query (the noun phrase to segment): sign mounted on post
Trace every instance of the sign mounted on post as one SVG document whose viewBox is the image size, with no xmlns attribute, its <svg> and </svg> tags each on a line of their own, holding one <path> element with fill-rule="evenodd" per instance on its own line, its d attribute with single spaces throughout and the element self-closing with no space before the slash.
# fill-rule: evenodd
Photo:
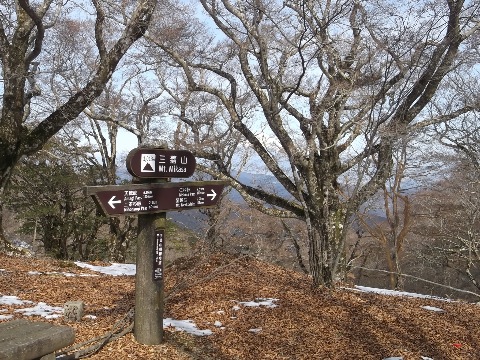
<svg viewBox="0 0 480 360">
<path fill-rule="evenodd" d="M 126 164 L 127 169 L 132 176 L 139 178 L 184 178 L 189 177 L 195 172 L 196 160 L 192 153 L 186 150 L 171 150 L 163 149 L 141 148 L 137 148 L 130 151 L 127 157 Z"/>
<path fill-rule="evenodd" d="M 148 178 L 140 183 L 124 185 L 89 186 L 84 188 L 85 195 L 91 195 L 96 203 L 107 216 L 138 215 L 137 258 L 137 270 L 136 277 L 134 333 L 135 339 L 142 344 L 157 345 L 161 343 L 163 338 L 163 287 L 166 211 L 179 211 L 187 209 L 204 208 L 216 206 L 227 181 L 202 181 L 168 182 L 167 178 L 187 178 L 195 172 L 196 160 L 191 152 L 184 150 L 172 150 L 157 148 L 136 148 L 129 152 L 126 162 L 127 169 L 131 175 L 139 179 Z M 155 238 L 151 238 L 153 232 Z M 151 216 L 146 214 L 156 214 Z"/>
<path fill-rule="evenodd" d="M 153 268 L 153 281 L 163 280 L 163 272 L 164 268 L 163 264 L 164 258 L 164 236 L 165 232 L 164 229 L 156 229 L 155 231 L 154 248 L 154 252 L 153 257 L 154 255 Z"/>
<path fill-rule="evenodd" d="M 186 209 L 203 208 L 216 205 L 227 182 L 223 181 L 191 181 L 189 182 L 167 183 L 156 183 L 86 187 L 86 194 L 91 195 L 106 215 L 115 216 L 124 215 L 155 213 L 169 211 L 178 211 Z"/>
</svg>

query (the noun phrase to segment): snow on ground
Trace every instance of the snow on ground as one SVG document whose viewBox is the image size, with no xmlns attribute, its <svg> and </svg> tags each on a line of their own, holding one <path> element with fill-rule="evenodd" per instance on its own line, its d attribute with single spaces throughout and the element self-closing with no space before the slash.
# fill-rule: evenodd
<svg viewBox="0 0 480 360">
<path fill-rule="evenodd" d="M 34 306 L 29 308 L 19 309 L 15 310 L 15 312 L 22 313 L 26 316 L 40 316 L 49 319 L 61 317 L 63 313 L 63 307 L 56 307 L 50 306 L 43 302 L 39 302 Z"/>
<path fill-rule="evenodd" d="M 27 303 L 31 304 L 34 302 L 28 301 L 24 301 L 15 296 L 1 296 L 0 299 L 0 305 L 23 305 Z"/>
<path fill-rule="evenodd" d="M 50 306 L 43 302 L 35 304 L 31 301 L 19 299 L 17 296 L 0 296 L 0 305 L 22 305 L 29 304 L 33 306 L 15 310 L 16 313 L 22 313 L 26 316 L 39 316 L 48 319 L 62 316 L 63 312 L 63 308 Z M 81 262 L 74 262 L 77 266 L 95 271 L 105 275 L 116 276 L 120 276 L 124 275 L 131 276 L 135 275 L 135 264 L 124 264 L 114 263 L 109 266 L 96 266 Z M 193 335 L 200 336 L 211 335 L 212 331 L 208 329 L 200 330 L 192 320 L 177 320 L 168 318 L 163 321 L 164 328 L 175 328 L 176 331 L 183 331 Z M 280 299 L 273 298 L 257 298 L 252 301 L 233 301 L 238 304 L 233 307 L 234 310 L 240 310 L 241 306 L 246 307 L 259 307 L 274 308 L 278 306 L 274 303 Z M 87 274 L 77 274 L 65 272 L 49 272 L 29 271 L 28 274 L 33 276 L 40 275 L 61 275 L 69 277 L 78 276 L 87 276 Z M 5 320 L 12 319 L 15 315 L 6 315 L 0 314 L 0 320 Z M 220 322 L 215 322 L 214 327 L 224 328 Z M 261 331 L 261 329 L 252 329 L 253 334 Z M 90 319 L 90 314 L 85 316 Z M 4 312 L 1 308 L 0 312 Z"/>
<path fill-rule="evenodd" d="M 31 304 L 31 307 L 22 308 L 14 310 L 15 313 L 21 313 L 25 316 L 38 316 L 47 319 L 57 318 L 63 315 L 63 308 L 59 307 L 54 307 L 42 302 L 35 304 L 34 302 L 26 300 L 22 300 L 15 296 L 0 295 L 0 306 L 5 305 L 9 306 L 13 305 L 17 306 Z M 199 330 L 192 320 L 176 320 L 169 318 L 163 320 L 163 324 L 164 328 L 174 327 L 176 331 L 184 331 L 190 334 L 200 336 L 211 335 L 212 331 L 207 329 L 205 330 Z M 14 318 L 14 314 L 1 314 L 7 312 L 7 309 L 0 309 L 0 315 L 0 320 L 9 320 Z M 85 315 L 85 318 L 90 319 L 95 319 L 96 317 L 92 315 Z"/>
<path fill-rule="evenodd" d="M 125 276 L 123 275 L 130 276 L 135 275 L 136 271 L 136 264 L 127 264 L 113 263 L 109 266 L 96 266 L 81 262 L 75 262 L 76 265 L 80 267 L 85 268 L 102 273 L 107 275 L 118 276 Z"/>
<path fill-rule="evenodd" d="M 208 329 L 204 330 L 199 330 L 196 325 L 192 320 L 176 320 L 169 318 L 167 318 L 163 320 L 163 325 L 164 329 L 169 327 L 173 327 L 177 331 L 184 331 L 190 334 L 199 336 L 212 335 L 212 331 Z"/>
<path fill-rule="evenodd" d="M 356 285 L 354 288 L 348 288 L 346 289 L 369 293 L 374 293 L 382 295 L 395 296 L 403 296 L 417 298 L 431 299 L 450 302 L 452 300 L 448 299 L 430 295 L 426 295 L 408 292 L 402 291 L 391 290 L 375 288 Z"/>
<path fill-rule="evenodd" d="M 256 298 L 255 301 L 239 302 L 238 303 L 246 307 L 258 307 L 263 306 L 269 308 L 274 308 L 279 306 L 273 303 L 277 301 L 280 299 L 270 298 Z M 239 310 L 238 306 L 233 310 Z"/>
<path fill-rule="evenodd" d="M 127 275 L 133 276 L 136 272 L 136 268 L 135 264 L 127 264 L 113 263 L 109 266 L 96 266 L 81 262 L 75 262 L 76 265 L 83 268 L 87 268 L 93 271 L 108 275 L 117 276 Z M 434 296 L 408 292 L 383 289 L 363 286 L 356 286 L 353 288 L 345 288 L 351 290 L 374 293 L 382 295 L 395 296 L 402 296 L 419 298 L 432 299 L 444 301 L 452 301 L 448 299 Z M 241 305 L 251 307 L 265 306 L 269 308 L 273 308 L 279 305 L 274 304 L 279 299 L 262 298 L 258 298 L 253 301 L 245 302 L 237 302 Z"/>
<path fill-rule="evenodd" d="M 401 296 L 417 298 L 438 300 L 439 301 L 451 302 L 452 300 L 435 296 L 421 294 L 401 291 L 397 291 L 384 289 L 375 288 L 362 286 L 355 286 L 352 290 L 370 293 L 374 293 L 387 296 Z M 440 308 L 431 306 L 422 306 L 420 307 L 426 310 L 440 313 L 446 311 Z"/>
<path fill-rule="evenodd" d="M 427 306 L 423 306 L 420 308 L 422 308 L 429 311 L 438 312 L 444 312 L 446 311 L 442 309 L 437 307 Z"/>
<path fill-rule="evenodd" d="M 77 274 L 66 272 L 43 272 L 35 271 L 31 271 L 27 273 L 30 275 L 62 275 L 67 277 L 84 276 L 97 276 L 99 275 L 83 274 L 77 275 Z"/>
<path fill-rule="evenodd" d="M 59 307 L 54 307 L 50 306 L 43 302 L 40 302 L 36 304 L 34 302 L 27 300 L 22 300 L 15 296 L 0 296 L 0 305 L 5 305 L 9 306 L 13 305 L 17 306 L 22 305 L 31 304 L 34 306 L 21 309 L 17 309 L 13 312 L 22 313 L 26 316 L 38 316 L 43 317 L 47 319 L 60 317 L 63 312 L 63 308 Z M 0 315 L 0 320 L 5 319 L 10 319 L 14 317 L 14 315 Z M 6 309 L 1 309 L 0 312 L 6 312 Z"/>
<path fill-rule="evenodd" d="M 62 316 L 63 308 L 50 306 L 43 302 L 40 302 L 36 304 L 31 301 L 20 299 L 15 296 L 4 295 L 0 294 L 0 320 L 7 320 L 15 318 L 13 314 L 6 314 L 8 309 L 1 309 L 1 305 L 13 306 L 30 305 L 29 307 L 14 310 L 15 313 L 21 313 L 26 316 L 38 316 L 46 318 L 53 318 Z M 109 266 L 96 266 L 81 262 L 75 262 L 76 265 L 82 268 L 86 268 L 105 275 L 116 276 L 134 276 L 136 271 L 135 264 L 124 264 L 114 263 Z M 163 322 L 163 328 L 173 328 L 177 331 L 183 331 L 196 336 L 204 336 L 213 334 L 212 330 L 206 329 L 200 330 L 192 320 L 178 320 L 167 318 Z M 419 298 L 432 299 L 444 301 L 451 301 L 448 299 L 432 296 L 400 291 L 389 290 L 360 286 L 356 286 L 353 288 L 346 288 L 350 290 L 373 293 L 391 296 L 405 296 Z M 256 298 L 252 301 L 243 301 L 231 300 L 237 304 L 232 307 L 232 310 L 237 311 L 244 307 L 259 307 L 274 308 L 280 306 L 276 304 L 280 299 L 272 298 Z M 61 275 L 69 277 L 78 276 L 95 276 L 97 275 L 50 272 L 45 272 L 31 271 L 27 274 L 34 275 Z M 445 312 L 440 308 L 429 306 L 422 306 L 426 311 Z M 250 333 L 257 334 L 261 333 L 262 327 L 248 329 Z M 218 320 L 212 325 L 218 328 L 224 329 L 223 324 Z M 382 360 L 404 360 L 400 357 L 389 357 Z M 421 360 L 433 360 L 433 359 L 421 356 Z M 95 319 L 95 317 L 91 315 L 86 315 L 85 318 Z M 218 311 L 217 314 L 224 314 L 224 311 Z M 6 272 L 6 269 L 0 269 L 0 272 Z"/>
</svg>

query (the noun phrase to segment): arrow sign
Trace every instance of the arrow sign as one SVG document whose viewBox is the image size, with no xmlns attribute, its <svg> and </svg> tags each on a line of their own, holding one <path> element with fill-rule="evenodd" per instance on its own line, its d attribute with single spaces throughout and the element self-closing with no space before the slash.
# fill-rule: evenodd
<svg viewBox="0 0 480 360">
<path fill-rule="evenodd" d="M 85 195 L 91 195 L 97 204 L 103 211 L 107 215 L 112 216 L 154 213 L 169 211 L 179 211 L 187 209 L 204 208 L 215 206 L 219 200 L 219 196 L 227 182 L 223 181 L 189 181 L 191 182 L 168 183 L 156 183 L 102 186 L 85 187 Z"/>
<path fill-rule="evenodd" d="M 194 172 L 196 164 L 196 160 L 192 153 L 186 150 L 175 150 L 148 148 L 136 148 L 131 150 L 127 157 L 126 164 L 127 169 L 132 176 L 139 178 L 183 178 L 190 177 Z"/>
<path fill-rule="evenodd" d="M 215 189 L 211 189 L 211 191 L 208 195 L 207 193 L 207 197 L 208 197 L 212 198 L 209 200 L 213 201 L 217 195 L 215 191 L 213 190 Z"/>
<path fill-rule="evenodd" d="M 115 209 L 115 204 L 119 204 L 123 202 L 120 200 L 115 200 L 116 198 L 116 196 L 112 196 L 110 200 L 108 201 L 108 205 L 113 209 Z"/>
</svg>

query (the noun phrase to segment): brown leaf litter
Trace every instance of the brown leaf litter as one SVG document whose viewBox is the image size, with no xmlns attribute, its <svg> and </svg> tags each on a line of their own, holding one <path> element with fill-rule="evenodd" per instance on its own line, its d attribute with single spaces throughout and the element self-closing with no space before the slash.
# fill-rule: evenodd
<svg viewBox="0 0 480 360">
<path fill-rule="evenodd" d="M 198 256 L 174 262 L 166 271 L 166 317 L 182 320 L 192 319 L 199 329 L 210 329 L 214 334 L 201 337 L 166 329 L 163 345 L 149 346 L 138 344 L 131 333 L 109 343 L 89 358 L 98 360 L 109 359 L 243 359 L 383 359 L 389 357 L 402 357 L 406 360 L 428 358 L 435 359 L 480 359 L 480 307 L 474 304 L 373 294 L 340 288 L 335 290 L 323 289 L 312 290 L 311 281 L 308 276 L 248 257 L 237 257 L 225 254 L 217 254 L 207 257 Z M 82 300 L 86 305 L 86 314 L 96 316 L 77 323 L 66 323 L 63 318 L 52 319 L 34 318 L 38 320 L 73 326 L 76 331 L 76 344 L 104 334 L 134 306 L 134 276 L 65 276 L 65 273 L 100 275 L 92 271 L 78 267 L 72 263 L 43 259 L 0 256 L 0 294 L 60 307 L 67 301 Z M 0 315 L 10 315 L 21 319 L 24 315 L 15 311 L 20 305 L 0 305 Z M 277 306 L 259 305 L 263 299 L 273 299 L 269 303 Z M 242 302 L 257 302 L 256 307 L 246 306 Z"/>
</svg>

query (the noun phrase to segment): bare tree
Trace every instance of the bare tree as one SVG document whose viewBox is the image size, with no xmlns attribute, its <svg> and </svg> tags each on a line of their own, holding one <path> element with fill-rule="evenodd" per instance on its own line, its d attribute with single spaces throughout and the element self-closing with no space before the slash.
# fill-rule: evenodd
<svg viewBox="0 0 480 360">
<path fill-rule="evenodd" d="M 423 245 L 419 253 L 426 261 L 427 266 L 435 269 L 439 277 L 435 280 L 442 283 L 450 282 L 457 288 L 463 289 L 473 286 L 478 293 L 480 289 L 480 188 L 478 177 L 471 178 L 472 170 L 471 164 L 460 162 L 449 166 L 445 164 L 446 174 L 446 179 L 437 182 L 433 188 L 422 196 L 422 200 L 416 212 L 421 219 L 415 232 L 421 236 Z"/>
<path fill-rule="evenodd" d="M 197 178 L 215 178 L 218 173 L 231 173 L 233 168 L 239 176 L 244 164 L 248 161 L 248 153 L 242 149 L 243 139 L 240 133 L 236 131 L 228 120 L 228 116 L 216 98 L 209 95 L 192 92 L 187 89 L 177 89 L 173 92 L 166 83 L 161 83 L 171 97 L 167 100 L 171 109 L 169 113 L 177 121 L 177 126 L 173 134 L 173 146 L 177 148 L 189 149 L 196 157 L 206 159 L 197 164 Z M 219 225 L 225 221 L 227 214 L 219 206 L 210 209 L 200 210 L 207 218 L 207 230 L 205 234 L 205 239 L 209 248 L 214 249 L 222 242 L 220 232 Z M 229 191 L 224 191 L 221 195 L 220 202 L 224 205 L 223 199 L 228 196 Z"/>
<path fill-rule="evenodd" d="M 390 175 L 393 164 L 393 148 L 398 138 L 425 126 L 454 119 L 461 115 L 478 109 L 478 103 L 458 103 L 437 99 L 437 91 L 448 73 L 456 71 L 460 76 L 468 70 L 461 63 L 467 55 L 461 45 L 479 30 L 479 3 L 475 1 L 451 0 L 408 3 L 398 8 L 398 4 L 367 3 L 351 0 L 340 2 L 290 1 L 257 1 L 201 0 L 202 7 L 214 25 L 206 24 L 203 32 L 198 32 L 201 25 L 179 13 L 156 25 L 155 34 L 151 40 L 170 57 L 181 70 L 190 90 L 216 96 L 229 115 L 229 120 L 235 129 L 240 132 L 268 169 L 288 192 L 290 197 L 281 197 L 239 182 L 229 172 L 222 172 L 252 205 L 270 214 L 303 219 L 308 229 L 309 267 L 315 285 L 331 286 L 343 275 L 345 267 L 345 240 L 349 219 L 362 203 L 380 189 Z M 256 112 L 246 115 L 242 110 L 242 98 L 252 93 L 256 101 Z M 213 37 L 192 39 L 197 33 L 210 34 L 218 32 L 217 40 Z M 355 180 L 353 190 L 343 187 L 348 178 Z M 167 33 L 162 31 L 168 28 L 176 31 Z M 169 4 L 170 8 L 181 5 Z"/>
<path fill-rule="evenodd" d="M 135 41 L 144 35 L 156 5 L 157 0 L 141 0 L 134 5 L 125 3 L 119 6 L 112 3 L 94 0 L 90 3 L 81 1 L 75 9 L 67 8 L 70 3 L 50 0 L 30 4 L 28 0 L 4 1 L 0 6 L 0 55 L 2 66 L 3 96 L 0 123 L 0 211 L 3 203 L 1 199 L 12 175 L 14 168 L 22 157 L 35 153 L 54 135 L 64 126 L 79 115 L 90 103 L 102 93 L 105 85 L 111 77 L 119 62 Z M 49 37 L 50 33 L 45 30 L 55 27 L 59 18 L 73 18 L 72 11 L 78 16 L 79 12 L 88 17 L 90 13 L 81 9 L 92 10 L 94 23 L 92 27 L 91 37 L 95 44 L 93 56 L 95 63 L 94 71 L 87 73 L 72 73 L 82 80 L 81 85 L 63 98 L 53 108 L 41 107 L 33 102 L 33 98 L 41 100 L 40 85 L 36 77 L 40 65 L 53 65 L 41 63 L 43 57 L 48 53 Z M 107 30 L 113 25 L 117 32 L 113 34 Z"/>
<path fill-rule="evenodd" d="M 412 205 L 411 200 L 402 187 L 406 174 L 408 147 L 408 141 L 404 139 L 405 140 L 399 143 L 399 149 L 394 153 L 395 161 L 392 177 L 383 184 L 381 190 L 381 196 L 383 203 L 380 210 L 385 213 L 385 219 L 371 216 L 370 209 L 356 215 L 361 225 L 358 231 L 364 231 L 379 243 L 389 272 L 389 284 L 391 289 L 397 289 L 402 288 L 402 257 L 406 240 L 412 225 Z"/>
<path fill-rule="evenodd" d="M 424 230 L 420 229 L 419 233 L 428 239 L 425 245 L 425 254 L 428 261 L 449 271 L 453 271 L 462 279 L 474 286 L 478 292 L 480 288 L 480 144 L 478 117 L 472 115 L 461 117 L 452 122 L 435 127 L 434 134 L 443 146 L 443 153 L 439 156 L 441 165 L 445 170 L 445 179 L 438 181 L 436 185 L 428 195 L 428 200 L 424 202 L 420 210 L 428 226 Z M 471 83 L 469 87 L 461 87 L 464 91 L 470 93 L 478 88 L 478 84 Z"/>
</svg>

